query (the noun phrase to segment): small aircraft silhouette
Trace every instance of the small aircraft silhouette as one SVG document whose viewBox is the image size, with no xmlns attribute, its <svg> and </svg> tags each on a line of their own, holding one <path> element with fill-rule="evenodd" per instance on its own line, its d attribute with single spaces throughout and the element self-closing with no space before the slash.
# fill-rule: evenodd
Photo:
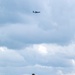
<svg viewBox="0 0 75 75">
<path fill-rule="evenodd" d="M 40 11 L 33 11 L 33 13 L 40 13 Z"/>
</svg>

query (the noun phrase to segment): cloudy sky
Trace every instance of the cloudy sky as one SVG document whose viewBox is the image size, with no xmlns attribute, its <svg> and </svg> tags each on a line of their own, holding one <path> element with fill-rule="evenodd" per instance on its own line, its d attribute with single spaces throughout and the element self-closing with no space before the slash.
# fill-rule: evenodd
<svg viewBox="0 0 75 75">
<path fill-rule="evenodd" d="M 33 73 L 35 73 L 37 75 L 75 75 L 75 0 L 0 0 L 0 75 L 30 75 Z M 35 10 L 42 12 L 37 14 L 31 12 Z"/>
</svg>

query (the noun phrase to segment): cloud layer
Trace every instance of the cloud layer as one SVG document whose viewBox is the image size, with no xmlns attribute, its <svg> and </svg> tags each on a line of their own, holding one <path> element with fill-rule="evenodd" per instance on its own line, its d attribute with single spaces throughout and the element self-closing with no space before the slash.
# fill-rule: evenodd
<svg viewBox="0 0 75 75">
<path fill-rule="evenodd" d="M 71 75 L 75 74 L 75 55 L 74 48 L 75 50 L 75 45 L 74 43 L 66 46 L 64 46 L 53 44 L 38 44 L 34 45 L 36 44 L 23 48 L 25 49 L 19 50 L 12 50 L 4 47 L 0 47 L 0 66 L 1 70 L 0 68 L 0 73 L 3 73 L 0 75 L 11 75 L 9 74 L 14 75 L 12 74 L 17 75 L 29 74 L 36 73 L 38 75 L 44 74 L 45 75 L 45 74 L 48 75 L 50 74 L 55 75 L 55 74 L 58 75 Z M 40 50 L 43 49 L 43 51 Z"/>
<path fill-rule="evenodd" d="M 75 1 L 73 0 L 42 0 L 44 1 L 36 0 L 10 0 L 12 1 L 6 0 L 0 0 L 0 75 L 31 75 L 32 73 L 36 73 L 36 75 L 75 75 L 75 50 L 74 52 L 75 46 L 75 7 Z M 33 10 L 37 10 L 41 12 L 40 14 L 36 14 L 32 13 Z"/>
<path fill-rule="evenodd" d="M 74 23 L 75 25 L 74 18 L 75 20 L 74 11 L 75 13 L 74 5 L 75 7 L 74 3 L 75 3 L 73 0 L 65 1 L 61 0 L 60 2 L 60 0 L 54 1 L 56 0 L 51 1 L 53 0 L 46 0 L 42 1 L 38 0 L 39 1 L 35 0 L 37 1 L 31 0 L 32 1 L 26 0 L 28 1 L 24 0 L 14 1 L 16 0 L 11 1 L 5 0 L 6 1 L 2 0 L 0 2 L 1 6 L 0 4 L 0 11 L 1 9 L 0 14 L 1 14 L 0 17 L 0 45 L 9 47 L 10 48 L 19 48 L 25 46 L 26 44 L 30 44 L 45 43 L 53 43 L 64 44 L 62 45 L 70 43 L 74 38 L 75 33 L 73 32 L 75 31 L 74 28 L 75 28 Z M 41 13 L 39 14 L 33 14 L 32 11 L 34 10 L 40 10 Z M 12 42 L 13 46 L 11 44 Z"/>
</svg>

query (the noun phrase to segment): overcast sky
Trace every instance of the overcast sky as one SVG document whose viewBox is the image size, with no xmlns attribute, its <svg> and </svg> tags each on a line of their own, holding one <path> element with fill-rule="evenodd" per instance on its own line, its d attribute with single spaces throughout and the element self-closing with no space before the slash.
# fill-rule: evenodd
<svg viewBox="0 0 75 75">
<path fill-rule="evenodd" d="M 30 75 L 33 73 L 35 73 L 37 75 L 75 75 L 75 0 L 0 0 L 0 75 Z M 36 14 L 32 12 L 36 10 L 41 12 Z"/>
</svg>

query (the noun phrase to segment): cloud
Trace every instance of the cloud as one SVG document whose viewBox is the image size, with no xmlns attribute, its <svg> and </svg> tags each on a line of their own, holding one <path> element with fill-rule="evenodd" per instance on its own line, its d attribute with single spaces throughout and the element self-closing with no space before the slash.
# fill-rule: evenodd
<svg viewBox="0 0 75 75">
<path fill-rule="evenodd" d="M 73 38 L 72 34 L 70 35 L 69 33 L 62 31 L 64 32 L 60 31 L 62 32 L 54 30 L 45 31 L 40 28 L 36 25 L 28 25 L 28 24 L 26 25 L 22 24 L 24 25 L 20 24 L 11 24 L 13 25 L 4 26 L 6 27 L 1 27 L 0 32 L 1 38 L 0 36 L 1 40 L 1 43 L 0 43 L 2 46 L 6 46 L 10 48 L 18 48 L 22 47 L 26 44 L 30 44 L 45 43 L 52 43 L 65 44 L 69 44 L 67 43 L 71 42 L 72 38 Z M 11 45 L 12 42 L 13 45 Z"/>
<path fill-rule="evenodd" d="M 0 47 L 0 59 L 1 63 L 0 61 L 0 66 L 4 67 L 9 66 L 23 66 L 24 62 L 26 65 L 26 63 L 23 57 L 15 51 L 12 50 L 5 47 Z M 20 65 L 20 63 L 21 63 L 21 64 Z"/>
<path fill-rule="evenodd" d="M 58 1 L 60 0 L 54 1 L 56 0 L 51 1 L 47 0 L 48 1 L 44 0 L 43 2 L 39 0 L 33 1 L 35 0 L 28 1 L 30 0 L 24 1 L 26 0 L 19 1 L 21 0 L 17 1 L 13 1 L 15 0 L 11 1 L 5 0 L 6 1 L 1 0 L 0 3 L 1 3 L 0 8 L 1 12 L 0 13 L 1 14 L 0 17 L 0 32 L 1 40 L 0 45 L 2 46 L 6 46 L 10 48 L 17 48 L 24 47 L 24 45 L 29 44 L 46 43 L 54 43 L 63 44 L 67 44 L 71 42 L 71 40 L 73 40 L 75 34 L 74 31 L 75 31 L 74 28 L 75 28 L 74 23 L 75 23 L 74 20 L 75 19 L 74 14 L 75 10 L 74 8 L 74 4 L 75 2 L 72 0 L 73 1 L 68 0 L 70 1 L 62 1 L 64 0 Z M 42 13 L 38 14 L 33 14 L 32 11 L 34 10 L 38 10 Z M 10 43 L 14 44 L 12 47 L 10 44 Z M 7 41 L 7 45 L 6 43 Z M 5 37 L 7 38 L 4 38 Z"/>
<path fill-rule="evenodd" d="M 74 44 L 71 44 L 67 46 L 63 46 L 55 44 L 40 44 L 36 45 L 33 45 L 29 47 L 28 47 L 24 50 L 25 49 L 21 50 L 20 51 L 21 55 L 23 55 L 23 56 L 29 63 L 34 65 L 38 63 L 42 65 L 48 66 L 61 67 L 59 66 L 64 67 L 68 67 L 75 66 L 75 60 L 74 56 L 75 58 L 74 48 Z M 42 51 L 38 49 L 41 47 L 42 49 Z M 45 49 L 45 53 L 43 52 Z M 35 58 L 35 62 L 34 60 Z M 42 48 L 43 47 L 45 48 Z"/>
<path fill-rule="evenodd" d="M 36 75 L 74 75 L 75 73 L 75 50 L 74 52 L 75 46 L 75 7 L 75 1 L 73 0 L 51 0 L 42 0 L 44 1 L 36 0 L 10 0 L 12 1 L 4 0 L 0 0 L 0 75 L 31 75 L 32 73 L 36 73 Z M 41 12 L 40 14 L 35 14 L 31 12 L 37 10 Z"/>
<path fill-rule="evenodd" d="M 3 67 L 3 71 L 0 69 L 0 72 L 4 72 L 4 74 L 3 75 L 5 75 L 7 74 L 10 75 L 10 74 L 13 75 L 14 74 L 14 75 L 31 75 L 32 73 L 35 73 L 36 75 L 41 75 L 41 74 L 44 74 L 45 75 L 46 74 L 46 75 L 49 75 L 52 74 L 52 75 L 55 75 L 56 74 L 56 75 L 68 75 L 69 74 L 69 75 L 75 74 L 75 72 L 74 72 L 75 69 L 73 69 L 73 71 L 71 70 L 71 68 L 69 68 L 70 69 L 70 72 L 68 72 L 66 73 L 67 70 L 68 70 L 68 68 L 65 69 L 65 68 L 62 69 L 62 68 L 54 68 L 54 67 L 44 67 L 43 66 L 41 67 L 41 66 L 28 66 L 28 67 L 5 67 L 5 68 Z M 60 70 L 59 69 L 60 69 Z M 64 70 L 63 70 L 64 69 Z M 66 70 L 67 69 L 67 70 Z"/>
<path fill-rule="evenodd" d="M 9 49 L 5 47 L 0 47 L 0 66 L 1 70 L 0 68 L 0 73 L 4 73 L 4 75 L 8 74 L 9 75 L 11 74 L 12 75 L 12 74 L 17 75 L 30 74 L 34 73 L 38 75 L 44 74 L 45 75 L 45 74 L 50 75 L 48 74 L 56 75 L 54 74 L 59 75 L 59 74 L 62 75 L 66 75 L 70 74 L 71 75 L 75 73 L 74 70 L 75 72 L 75 54 L 74 50 L 75 48 L 75 44 L 73 43 L 70 44 L 66 46 L 63 46 L 55 44 L 34 44 L 30 46 L 28 46 L 24 48 L 19 50 L 15 50 Z M 45 49 L 47 53 L 45 55 L 43 51 L 41 53 L 41 50 L 39 50 L 40 46 L 44 51 Z"/>
</svg>

